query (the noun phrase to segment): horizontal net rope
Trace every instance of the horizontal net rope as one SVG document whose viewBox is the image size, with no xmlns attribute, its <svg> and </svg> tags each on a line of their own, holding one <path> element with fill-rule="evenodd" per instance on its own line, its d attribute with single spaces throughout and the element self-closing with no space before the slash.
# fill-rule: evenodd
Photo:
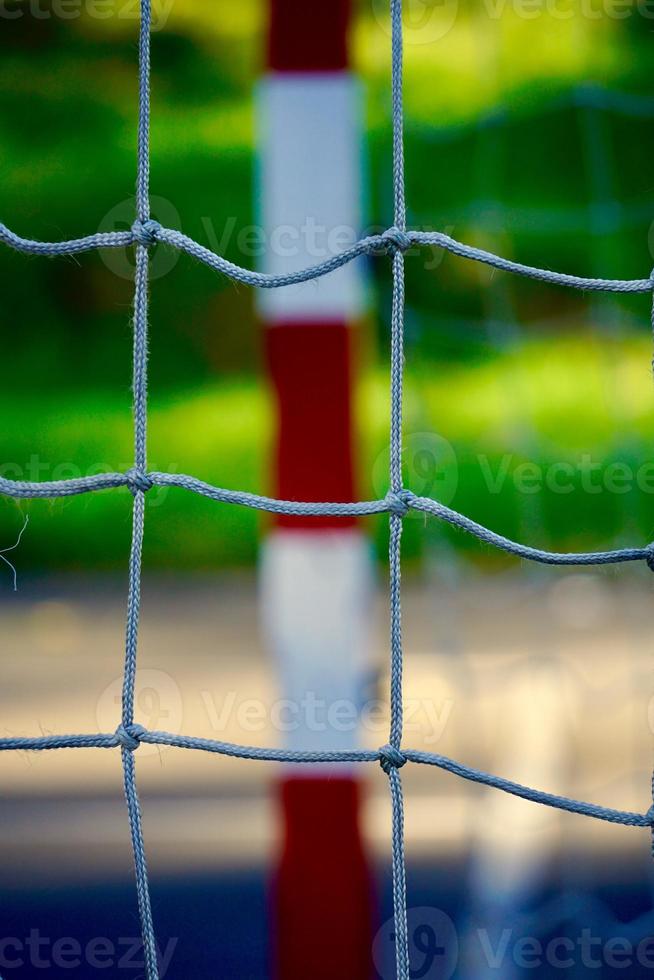
<svg viewBox="0 0 654 980">
<path fill-rule="evenodd" d="M 214 740 L 159 731 L 150 731 L 137 724 L 126 728 L 122 727 L 113 734 L 64 735 L 0 738 L 0 751 L 52 751 L 75 748 L 112 749 L 123 748 L 133 752 L 142 743 L 202 752 L 251 761 L 303 764 L 338 763 L 352 764 L 379 763 L 385 769 L 398 769 L 409 763 L 436 767 L 474 783 L 491 787 L 521 798 L 556 809 L 626 826 L 651 827 L 654 820 L 653 812 L 642 814 L 614 809 L 535 789 L 461 763 L 448 757 L 419 750 L 403 749 L 398 754 L 388 745 L 375 750 L 304 751 L 246 746 Z"/>
<path fill-rule="evenodd" d="M 0 738 L 0 751 L 43 751 L 65 749 L 120 749 L 121 755 L 147 980 L 160 980 L 140 807 L 136 784 L 135 753 L 142 742 L 259 761 L 308 763 L 379 763 L 388 778 L 392 812 L 392 850 L 393 896 L 398 980 L 410 980 L 404 833 L 404 801 L 400 770 L 408 763 L 434 766 L 461 778 L 551 807 L 613 823 L 654 829 L 654 806 L 645 814 L 620 811 L 532 789 L 435 754 L 403 748 L 403 655 L 401 593 L 401 544 L 404 519 L 411 509 L 429 514 L 477 537 L 480 541 L 521 558 L 554 565 L 596 565 L 643 560 L 654 568 L 654 545 L 599 552 L 560 554 L 517 544 L 430 498 L 416 496 L 402 484 L 405 256 L 414 246 L 433 245 L 463 258 L 546 283 L 584 290 L 614 293 L 653 293 L 654 278 L 627 280 L 585 278 L 524 265 L 459 242 L 442 233 L 407 230 L 404 155 L 402 0 L 390 0 L 392 35 L 393 170 L 394 225 L 385 232 L 365 238 L 315 267 L 285 275 L 266 275 L 237 266 L 176 230 L 162 227 L 150 214 L 150 62 L 151 0 L 140 0 L 139 59 L 139 99 L 136 219 L 130 231 L 101 233 L 61 243 L 45 243 L 22 238 L 0 223 L 0 242 L 25 254 L 56 257 L 104 248 L 136 247 L 133 329 L 133 388 L 134 462 L 128 473 L 109 473 L 50 483 L 30 483 L 0 479 L 0 495 L 21 499 L 56 498 L 128 487 L 133 496 L 133 526 L 130 556 L 121 721 L 114 734 L 50 735 Z M 135 723 L 134 709 L 141 594 L 141 577 L 146 495 L 154 486 L 180 488 L 225 503 L 286 515 L 389 515 L 390 677 L 390 742 L 378 749 L 352 752 L 299 752 L 244 746 L 181 735 L 150 731 Z M 259 288 L 276 288 L 317 279 L 364 255 L 384 253 L 392 258 L 393 286 L 391 341 L 390 493 L 385 498 L 370 502 L 330 503 L 283 501 L 246 492 L 221 489 L 190 476 L 147 471 L 148 298 L 150 250 L 158 243 L 178 249 L 231 279 Z"/>
<path fill-rule="evenodd" d="M 0 478 L 0 495 L 20 499 L 54 499 L 119 488 L 128 486 L 130 481 L 127 475 L 123 473 L 108 473 L 59 481 L 33 482 L 12 481 L 5 478 Z"/>
<path fill-rule="evenodd" d="M 53 499 L 118 488 L 128 488 L 146 493 L 155 487 L 182 489 L 225 504 L 250 508 L 268 513 L 295 516 L 363 517 L 391 513 L 403 517 L 412 510 L 430 515 L 475 537 L 487 545 L 523 559 L 543 564 L 576 566 L 605 565 L 642 561 L 654 564 L 654 544 L 603 551 L 559 553 L 524 545 L 499 534 L 433 499 L 415 495 L 407 490 L 371 501 L 345 502 L 311 502 L 282 500 L 247 492 L 220 488 L 190 476 L 157 472 L 142 473 L 134 470 L 124 474 L 110 473 L 64 481 L 44 483 L 12 481 L 0 478 L 0 495 L 21 499 Z"/>
<path fill-rule="evenodd" d="M 94 234 L 84 238 L 56 243 L 39 242 L 22 238 L 0 223 L 0 241 L 22 253 L 54 257 L 107 248 L 122 248 L 140 244 L 147 248 L 157 244 L 165 244 L 185 253 L 234 281 L 259 288 L 272 289 L 311 281 L 329 274 L 363 255 L 373 255 L 398 250 L 406 252 L 417 246 L 439 247 L 455 255 L 510 273 L 556 285 L 587 291 L 615 293 L 650 293 L 654 288 L 652 275 L 644 279 L 623 280 L 583 277 L 519 263 L 479 248 L 462 243 L 444 233 L 410 230 L 399 233 L 396 225 L 379 234 L 363 238 L 349 248 L 316 265 L 291 273 L 275 275 L 256 272 L 232 262 L 177 230 L 166 228 L 154 221 L 148 221 L 149 229 L 144 233 L 142 224 L 138 230 Z"/>
<path fill-rule="evenodd" d="M 5 225 L 0 223 L 0 241 L 16 250 L 25 254 L 54 257 L 71 255 L 103 248 L 123 248 L 135 244 L 134 232 L 119 232 L 99 233 L 78 239 L 54 243 L 41 242 L 23 238 L 10 231 Z"/>
</svg>

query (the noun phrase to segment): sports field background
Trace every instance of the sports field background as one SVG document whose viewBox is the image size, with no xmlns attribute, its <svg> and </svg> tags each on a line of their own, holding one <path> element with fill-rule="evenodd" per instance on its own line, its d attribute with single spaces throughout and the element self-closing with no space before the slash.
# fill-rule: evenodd
<svg viewBox="0 0 654 980">
<path fill-rule="evenodd" d="M 653 19 L 643 5 L 608 1 L 406 0 L 406 131 L 409 222 L 531 264 L 583 275 L 641 279 L 653 267 L 654 143 Z M 584 550 L 643 544 L 654 539 L 654 395 L 649 297 L 594 296 L 510 277 L 428 249 L 407 258 L 406 482 L 503 534 L 544 548 Z M 526 566 L 418 514 L 405 520 L 406 743 L 558 793 L 642 813 L 649 807 L 652 751 L 652 574 L 644 565 L 580 570 Z M 427 980 L 622 978 L 610 944 L 632 942 L 631 976 L 650 975 L 633 962 L 633 949 L 654 934 L 649 832 L 552 812 L 425 767 L 406 767 L 405 774 L 410 916 L 445 916 L 456 927 L 444 961 L 422 975 Z M 88 0 L 64 0 L 82 16 L 54 16 L 62 0 L 0 0 L 0 220 L 21 235 L 50 241 L 131 225 L 134 213 L 137 29 L 132 0 L 102 1 L 109 17 L 90 17 Z M 274 716 L 280 694 L 257 614 L 256 547 L 265 517 L 178 491 L 155 489 L 148 495 L 137 715 L 147 726 L 262 746 L 284 740 Z M 0 388 L 0 476 L 47 481 L 131 466 L 131 258 L 126 252 L 45 261 L 0 250 L 2 381 Z M 114 729 L 118 718 L 132 498 L 126 489 L 53 502 L 0 500 L 0 549 L 13 544 L 26 516 L 31 519 L 17 551 L 18 592 L 0 563 L 0 732 L 9 735 Z M 140 746 L 138 768 L 158 939 L 177 942 L 168 977 L 264 979 L 270 962 L 269 885 L 281 832 L 274 795 L 275 766 Z M 155 215 L 241 264 L 256 267 L 254 102 L 265 33 L 263 0 L 162 0 L 154 3 L 152 181 Z M 138 934 L 131 851 L 116 752 L 4 753 L 0 759 L 0 974 L 7 980 L 37 971 L 7 964 L 7 939 L 25 943 L 34 930 L 48 941 L 108 939 L 115 945 Z M 273 421 L 252 292 L 159 247 L 152 261 L 150 465 L 238 489 L 267 492 Z M 369 262 L 370 316 L 358 326 L 358 471 L 362 498 L 385 494 L 388 445 L 389 262 Z M 354 49 L 365 101 L 370 230 L 392 223 L 387 0 L 359 0 Z M 369 698 L 380 701 L 381 730 L 364 731 L 370 746 L 386 741 L 388 638 L 385 518 L 365 521 L 379 558 Z M 379 891 L 378 926 L 390 932 L 389 800 L 382 772 L 369 768 L 363 824 Z M 516 956 L 521 940 L 574 942 L 573 967 L 520 968 Z M 480 958 L 482 933 L 497 947 L 507 922 L 512 930 L 499 971 Z M 578 951 L 585 930 L 601 939 L 601 966 L 587 966 Z M 96 973 L 84 956 L 78 965 L 40 975 L 88 978 Z M 137 964 L 120 969 L 125 978 L 143 976 Z"/>
<path fill-rule="evenodd" d="M 654 112 L 649 49 L 652 21 L 637 4 L 628 16 L 616 16 L 613 3 L 574 4 L 566 17 L 544 2 L 538 16 L 523 16 L 520 3 L 408 4 L 406 82 L 409 223 L 440 230 L 519 260 L 584 275 L 643 277 L 650 270 Z M 599 547 L 652 537 L 651 396 L 648 297 L 594 297 L 510 277 L 427 248 L 408 259 L 407 432 L 419 456 L 406 462 L 410 486 L 438 495 L 444 478 L 449 503 L 504 533 L 556 548 Z M 55 240 L 131 223 L 133 212 L 136 48 L 133 5 L 116 0 L 107 18 L 92 17 L 80 2 L 77 17 L 33 16 L 34 0 L 16 0 L 0 38 L 0 135 L 3 145 L 0 187 L 1 220 L 23 235 Z M 45 261 L 0 251 L 5 367 L 0 394 L 0 473 L 15 478 L 49 479 L 124 467 L 130 459 L 130 259 L 126 253 Z M 233 4 L 162 0 L 154 7 L 152 185 L 157 216 L 244 265 L 257 265 L 253 100 L 264 48 L 264 3 L 251 0 Z M 153 265 L 151 353 L 151 463 L 234 488 L 266 490 L 272 420 L 251 293 L 181 256 L 159 251 Z M 128 497 L 109 494 L 79 501 L 20 504 L 33 520 L 18 557 L 22 569 L 123 569 L 128 533 Z M 147 503 L 153 512 L 146 540 L 146 566 L 210 570 L 253 563 L 260 518 L 172 492 Z M 366 101 L 370 228 L 391 222 L 388 32 L 384 3 L 361 0 L 353 47 Z M 371 263 L 371 316 L 359 331 L 360 495 L 383 494 L 380 457 L 387 446 L 386 373 L 390 287 L 388 261 Z M 0 503 L 0 544 L 11 544 L 22 520 L 14 503 Z M 418 558 L 442 532 L 430 521 L 426 532 L 409 529 L 406 554 Z M 481 550 L 455 533 L 444 533 L 476 560 Z M 524 490 L 523 463 L 542 471 Z M 383 554 L 385 526 L 374 531 Z"/>
</svg>

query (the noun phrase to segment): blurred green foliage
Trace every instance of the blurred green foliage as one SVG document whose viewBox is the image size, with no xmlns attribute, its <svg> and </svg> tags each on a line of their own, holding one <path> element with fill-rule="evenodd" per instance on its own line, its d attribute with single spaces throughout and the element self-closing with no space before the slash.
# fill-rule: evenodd
<svg viewBox="0 0 654 980">
<path fill-rule="evenodd" d="M 415 492 L 435 496 L 503 533 L 545 547 L 574 550 L 608 547 L 613 540 L 639 542 L 653 537 L 654 466 L 650 449 L 654 410 L 648 366 L 650 340 L 598 338 L 589 333 L 552 344 L 550 336 L 532 338 L 475 365 L 443 364 L 436 370 L 427 362 L 410 367 L 406 416 L 406 482 Z M 216 485 L 253 491 L 265 489 L 271 430 L 271 406 L 257 379 L 242 377 L 152 397 L 150 428 L 151 468 L 196 475 Z M 18 463 L 2 467 L 5 475 L 19 479 L 61 479 L 129 468 L 131 448 L 129 396 L 102 392 L 58 394 L 35 400 L 26 393 L 0 396 L 2 415 L 16 418 L 11 438 Z M 130 530 L 130 495 L 126 489 L 51 502 L 8 503 L 3 514 L 3 527 L 18 529 L 24 512 L 30 514 L 31 526 L 21 545 L 20 562 L 56 567 L 117 569 L 123 566 Z M 254 561 L 262 517 L 253 511 L 217 504 L 171 488 L 149 493 L 146 560 L 152 567 L 201 570 Z M 380 366 L 364 376 L 358 390 L 362 428 L 360 467 L 363 497 L 386 493 L 388 393 L 386 369 Z M 446 538 L 475 558 L 498 559 L 472 539 L 431 520 L 425 532 L 421 516 L 407 521 L 407 555 L 417 557 L 423 545 Z M 369 521 L 381 553 L 385 550 L 386 521 Z"/>
<path fill-rule="evenodd" d="M 453 2 L 433 3 L 433 18 L 422 22 L 407 13 L 406 84 L 409 221 L 530 263 L 590 275 L 643 277 L 652 265 L 654 102 L 650 62 L 652 21 L 640 13 L 614 18 L 610 1 L 575 5 L 573 18 L 523 17 L 519 2 L 459 2 L 450 24 Z M 459 465 L 454 506 L 500 531 L 553 547 L 589 546 L 653 536 L 649 491 L 587 493 L 578 472 L 572 493 L 519 493 L 511 476 L 525 460 L 547 467 L 589 455 L 603 467 L 625 461 L 635 473 L 649 460 L 652 427 L 647 298 L 592 297 L 513 278 L 428 250 L 407 260 L 407 432 L 436 431 L 452 445 Z M 117 0 L 101 20 L 80 0 L 78 17 L 56 17 L 54 0 L 7 0 L 2 9 L 15 13 L 0 29 L 0 218 L 20 234 L 46 240 L 74 237 L 102 227 L 127 227 L 133 214 L 136 114 L 136 20 L 125 0 Z M 85 255 L 73 260 L 28 259 L 0 250 L 4 363 L 0 468 L 4 474 L 55 478 L 62 461 L 84 473 L 91 467 L 124 468 L 130 459 L 130 256 Z M 162 0 L 154 6 L 152 182 L 156 213 L 241 264 L 255 265 L 241 233 L 255 222 L 255 92 L 265 29 L 264 0 Z M 231 284 L 185 257 L 163 255 L 154 254 L 151 357 L 151 465 L 188 472 L 230 487 L 264 490 L 272 426 L 251 291 Z M 33 524 L 19 551 L 21 567 L 123 567 L 129 533 L 129 494 L 27 505 Z M 173 492 L 152 502 L 145 559 L 150 565 L 204 569 L 254 560 L 259 517 Z M 371 226 L 390 225 L 389 34 L 384 2 L 361 0 L 352 44 L 365 83 Z M 376 459 L 386 446 L 386 363 L 390 285 L 387 262 L 379 260 L 371 269 L 377 299 L 372 349 L 361 381 L 362 492 L 371 492 Z M 13 501 L 0 505 L 0 545 L 9 544 L 20 519 Z M 409 552 L 444 532 L 431 524 L 426 534 L 413 522 L 407 533 Z M 496 472 L 509 454 L 509 475 L 500 493 L 489 492 L 486 471 Z M 384 548 L 383 521 L 376 536 Z"/>
</svg>

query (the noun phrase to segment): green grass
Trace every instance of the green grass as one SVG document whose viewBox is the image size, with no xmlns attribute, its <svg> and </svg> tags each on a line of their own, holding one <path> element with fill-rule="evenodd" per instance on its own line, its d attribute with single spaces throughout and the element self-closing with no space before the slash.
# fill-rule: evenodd
<svg viewBox="0 0 654 980">
<path fill-rule="evenodd" d="M 566 549 L 603 547 L 617 540 L 648 541 L 654 534 L 651 433 L 654 429 L 654 402 L 649 365 L 650 341 L 633 335 L 611 340 L 587 334 L 578 337 L 533 339 L 491 360 L 465 366 L 427 366 L 409 361 L 407 371 L 406 480 L 415 491 L 437 497 L 500 532 L 547 547 Z M 267 492 L 272 412 L 266 389 L 252 377 L 152 397 L 150 432 L 150 468 L 188 473 L 224 487 Z M 67 396 L 0 398 L 0 412 L 10 422 L 0 439 L 3 474 L 14 478 L 59 479 L 92 472 L 128 468 L 132 452 L 129 391 L 113 392 L 78 393 Z M 149 497 L 145 560 L 148 567 L 202 570 L 253 563 L 264 517 L 244 509 L 219 505 L 175 489 L 154 491 Z M 20 567 L 123 568 L 129 542 L 130 502 L 129 491 L 109 491 L 66 501 L 21 503 L 20 512 L 29 514 L 32 522 L 19 552 Z M 359 464 L 362 497 L 386 493 L 388 390 L 385 368 L 370 371 L 361 381 L 358 400 L 361 437 Z M 407 552 L 410 557 L 444 534 L 473 557 L 489 557 L 472 539 L 415 516 L 407 524 Z M 4 501 L 0 507 L 0 542 L 9 544 L 21 521 L 14 502 Z M 385 521 L 369 521 L 381 555 L 385 546 Z"/>
<path fill-rule="evenodd" d="M 632 333 L 648 322 L 648 297 L 606 298 L 591 306 L 585 295 L 503 275 L 450 256 L 428 269 L 436 254 L 407 259 L 407 480 L 418 490 L 448 496 L 453 506 L 509 535 L 555 548 L 598 547 L 619 540 L 639 541 L 654 538 L 650 489 L 584 489 L 583 458 L 602 476 L 613 463 L 637 470 L 648 463 L 653 423 L 649 341 Z M 456 22 L 432 43 L 413 33 L 417 21 L 407 13 L 406 78 L 406 144 L 409 220 L 531 264 L 583 274 L 633 278 L 648 274 L 654 128 L 650 120 L 585 110 L 573 98 L 580 85 L 594 82 L 628 91 L 651 91 L 650 32 L 647 18 L 532 19 L 514 16 L 508 3 L 501 18 L 488 18 L 488 6 L 461 0 L 434 6 L 438 22 L 457 6 Z M 121 227 L 133 217 L 136 114 L 136 24 L 127 18 L 65 20 L 22 17 L 0 32 L 0 218 L 19 233 L 43 239 L 74 237 L 95 229 L 122 201 Z M 53 262 L 0 250 L 4 334 L 0 470 L 10 477 L 63 478 L 94 469 L 126 469 L 131 457 L 129 373 L 132 282 L 112 272 L 97 254 Z M 173 224 L 242 265 L 257 263 L 239 247 L 238 232 L 256 221 L 254 87 L 260 73 L 265 20 L 262 0 L 175 0 L 169 22 L 153 38 L 152 188 L 156 206 L 177 209 Z M 266 491 L 272 415 L 263 386 L 253 295 L 182 256 L 152 287 L 150 458 L 153 467 L 191 473 L 223 486 Z M 204 569 L 252 563 L 264 517 L 172 491 L 149 496 L 145 561 L 151 567 Z M 21 568 L 124 568 L 130 533 L 130 496 L 126 491 L 20 506 L 32 519 L 19 554 Z M 391 156 L 387 3 L 361 4 L 353 51 L 365 88 L 371 226 L 391 224 Z M 381 359 L 360 385 L 361 495 L 383 494 L 388 415 L 386 361 L 390 299 L 389 263 L 379 260 L 374 269 L 377 303 L 374 322 Z M 405 550 L 411 556 L 445 535 L 473 556 L 483 554 L 475 542 L 414 517 L 406 523 Z M 589 214 L 603 193 L 629 207 L 629 219 L 613 231 L 591 234 Z M 516 485 L 534 461 L 549 478 L 559 465 L 572 466 L 571 493 Z M 576 331 L 599 313 L 622 336 L 543 334 L 544 322 Z M 0 502 L 0 547 L 11 542 L 22 520 L 13 502 Z M 385 551 L 385 522 L 370 521 L 380 555 Z M 599 143 L 601 175 L 590 153 L 589 129 Z M 504 353 L 491 324 L 502 324 Z"/>
<path fill-rule="evenodd" d="M 650 120 L 584 111 L 573 99 L 578 86 L 592 81 L 629 91 L 650 91 L 649 22 L 644 18 L 522 18 L 498 1 L 502 18 L 488 18 L 488 6 L 461 1 L 434 5 L 437 40 L 423 44 L 411 26 L 422 18 L 407 15 L 406 88 L 406 142 L 408 219 L 415 226 L 448 230 L 456 237 L 525 262 L 590 275 L 636 278 L 648 273 L 653 129 Z M 121 227 L 133 218 L 136 116 L 136 50 L 133 18 L 39 20 L 25 16 L 0 35 L 0 218 L 18 232 L 44 240 L 73 237 L 95 230 L 122 203 Z M 153 36 L 152 188 L 156 215 L 241 264 L 257 264 L 239 245 L 238 233 L 255 222 L 255 86 L 260 74 L 266 6 L 259 0 L 176 0 L 164 29 Z M 92 255 L 66 261 L 31 260 L 0 249 L 0 278 L 12 369 L 2 380 L 12 390 L 76 382 L 81 370 L 93 375 L 86 383 L 112 387 L 125 375 L 125 328 L 132 287 Z M 250 290 L 236 290 L 222 278 L 184 258 L 153 287 L 153 381 L 171 389 L 210 382 L 219 371 L 256 371 L 254 306 Z M 489 318 L 514 317 L 526 330 L 545 320 L 589 320 L 585 296 L 503 276 L 496 293 L 491 272 L 451 257 L 430 272 L 414 257 L 407 265 L 411 326 L 420 330 L 424 360 L 468 359 L 472 339 L 451 326 L 462 321 L 482 333 Z M 365 92 L 370 226 L 391 225 L 392 194 L 387 3 L 360 4 L 354 49 Z M 588 215 L 599 192 L 629 207 L 631 218 L 613 232 L 590 235 Z M 375 272 L 382 299 L 377 327 L 381 339 L 388 315 L 389 263 L 378 262 Z M 588 134 L 598 122 L 603 190 L 599 190 Z M 611 307 L 629 320 L 641 315 L 637 300 L 625 297 Z M 451 29 L 441 36 L 438 21 L 454 5 L 461 9 Z"/>
</svg>

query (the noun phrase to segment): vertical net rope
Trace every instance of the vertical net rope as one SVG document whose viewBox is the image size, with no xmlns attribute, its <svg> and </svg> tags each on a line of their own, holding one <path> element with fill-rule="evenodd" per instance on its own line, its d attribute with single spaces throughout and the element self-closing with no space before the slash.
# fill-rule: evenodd
<svg viewBox="0 0 654 980">
<path fill-rule="evenodd" d="M 404 803 L 400 769 L 408 763 L 433 766 L 462 778 L 536 803 L 612 823 L 654 830 L 654 805 L 642 814 L 572 799 L 522 785 L 443 756 L 403 747 L 403 659 L 401 597 L 401 548 L 403 520 L 412 509 L 430 515 L 516 557 L 548 565 L 583 566 L 643 561 L 654 571 L 654 545 L 581 553 L 554 553 L 512 541 L 433 499 L 417 496 L 402 484 L 402 425 L 404 353 L 405 253 L 416 245 L 436 246 L 462 258 L 558 286 L 596 292 L 653 294 L 654 277 L 628 280 L 589 278 L 527 266 L 463 243 L 441 233 L 407 229 L 404 158 L 402 0 L 390 0 L 392 35 L 392 93 L 394 225 L 382 234 L 363 238 L 352 247 L 311 268 L 285 275 L 267 275 L 238 266 L 174 229 L 164 228 L 150 216 L 150 70 L 151 0 L 140 0 L 138 161 L 137 166 L 136 219 L 130 232 L 97 233 L 70 241 L 47 243 L 23 238 L 0 223 L 0 242 L 25 254 L 55 257 L 104 248 L 135 247 L 136 260 L 133 323 L 133 388 L 134 464 L 128 472 L 44 483 L 0 480 L 0 495 L 16 499 L 58 498 L 127 487 L 133 495 L 133 527 L 130 557 L 121 722 L 113 733 L 0 738 L 0 751 L 43 751 L 63 749 L 119 749 L 121 753 L 147 980 L 160 980 L 140 807 L 136 781 L 135 753 L 142 743 L 174 747 L 260 761 L 308 763 L 378 763 L 388 778 L 392 811 L 392 859 L 397 979 L 410 980 L 404 833 Z M 142 554 L 147 493 L 154 487 L 175 487 L 225 504 L 248 507 L 275 514 L 349 516 L 389 514 L 390 680 L 391 719 L 388 745 L 368 750 L 306 752 L 253 747 L 152 730 L 135 723 L 135 691 L 141 594 Z M 233 280 L 261 288 L 276 288 L 319 278 L 362 255 L 387 254 L 392 261 L 390 491 L 383 499 L 346 503 L 287 501 L 213 486 L 192 476 L 147 471 L 148 324 L 150 252 L 157 243 L 178 249 Z"/>
</svg>

